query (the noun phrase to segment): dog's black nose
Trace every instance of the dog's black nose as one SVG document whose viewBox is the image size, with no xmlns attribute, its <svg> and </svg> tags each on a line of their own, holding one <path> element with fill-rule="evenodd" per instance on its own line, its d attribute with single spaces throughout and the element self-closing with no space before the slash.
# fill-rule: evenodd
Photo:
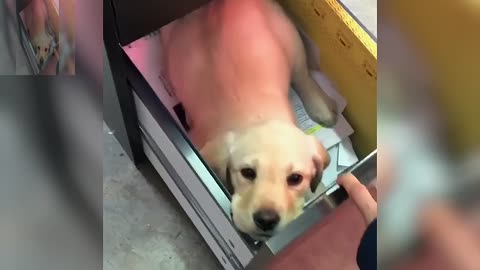
<svg viewBox="0 0 480 270">
<path fill-rule="evenodd" d="M 277 212 L 271 209 L 264 209 L 258 211 L 254 213 L 253 218 L 255 223 L 258 228 L 264 231 L 270 231 L 274 229 L 278 224 L 280 220 L 280 216 L 277 213 Z"/>
<path fill-rule="evenodd" d="M 42 58 L 40 58 L 40 65 L 43 65 L 44 61 L 44 59 Z"/>
</svg>

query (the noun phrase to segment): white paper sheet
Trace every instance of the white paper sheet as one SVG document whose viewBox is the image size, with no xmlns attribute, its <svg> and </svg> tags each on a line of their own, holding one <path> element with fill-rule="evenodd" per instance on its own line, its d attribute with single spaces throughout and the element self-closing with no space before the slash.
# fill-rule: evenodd
<svg viewBox="0 0 480 270">
<path fill-rule="evenodd" d="M 297 124 L 302 130 L 308 134 L 312 134 L 323 143 L 324 147 L 328 149 L 329 148 L 341 142 L 345 138 L 351 135 L 354 131 L 343 116 L 344 115 L 340 115 L 337 124 L 332 128 L 326 128 L 321 126 L 312 120 L 308 115 L 300 99 L 296 93 L 291 89 L 289 93 L 289 98 L 296 115 L 297 120 Z"/>
<path fill-rule="evenodd" d="M 338 176 L 342 173 L 348 168 L 358 162 L 358 158 L 353 150 L 351 143 L 351 140 L 347 137 L 340 143 L 327 150 L 329 154 L 331 159 L 331 163 L 324 172 L 322 179 L 322 183 L 327 187 L 334 186 L 327 191 L 326 194 L 327 196 L 337 190 L 340 187 L 336 184 L 334 185 Z"/>
<path fill-rule="evenodd" d="M 327 150 L 330 156 L 330 163 L 328 167 L 323 171 L 322 179 L 321 182 L 327 187 L 331 186 L 336 181 L 338 174 L 337 168 L 338 160 L 338 145 L 336 145 Z"/>
<path fill-rule="evenodd" d="M 339 144 L 338 165 L 340 167 L 349 167 L 357 162 L 358 162 L 358 158 L 354 151 L 352 143 L 350 139 L 351 138 L 346 138 Z"/>
</svg>

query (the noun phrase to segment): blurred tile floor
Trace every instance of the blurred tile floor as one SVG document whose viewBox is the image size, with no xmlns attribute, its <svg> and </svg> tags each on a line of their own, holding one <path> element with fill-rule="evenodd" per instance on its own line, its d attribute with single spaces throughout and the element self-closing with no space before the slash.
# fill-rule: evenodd
<svg viewBox="0 0 480 270">
<path fill-rule="evenodd" d="M 23 48 L 19 43 L 16 49 L 16 75 L 33 75 L 33 72 L 28 59 Z"/>
<path fill-rule="evenodd" d="M 104 145 L 104 270 L 149 270 L 153 269 L 170 270 L 213 270 L 222 268 L 204 241 L 157 174 L 150 168 L 143 169 L 143 173 L 154 175 L 146 178 L 129 160 L 111 131 L 105 124 L 103 129 Z M 323 238 L 323 241 L 339 250 L 339 256 L 330 256 L 333 250 L 328 251 L 326 256 L 322 256 L 323 263 L 317 265 L 327 267 L 323 269 L 338 270 L 328 267 L 335 265 L 343 269 L 356 269 L 353 254 L 363 228 L 360 217 L 355 215 L 353 223 L 345 222 L 350 226 L 357 227 L 340 238 L 346 241 L 339 241 L 334 237 Z M 377 34 L 376 0 L 341 0 L 373 35 Z M 302 269 L 311 269 L 318 257 L 292 253 L 287 256 L 293 260 L 302 260 L 306 266 Z M 277 261 L 271 269 L 290 269 L 288 260 L 283 259 Z M 339 220 L 349 219 L 345 213 L 352 211 L 352 206 L 347 204 L 337 215 Z M 105 87 L 113 87 L 111 81 L 105 81 Z M 158 179 L 156 183 L 150 183 L 145 179 Z M 315 239 L 319 239 L 323 233 L 317 233 Z M 346 260 L 342 256 L 348 256 L 353 258 Z M 332 260 L 331 264 L 326 261 Z"/>
<path fill-rule="evenodd" d="M 213 270 L 222 268 L 202 238 L 153 168 L 148 166 L 142 169 L 142 173 L 134 166 L 123 150 L 111 131 L 105 124 L 103 129 L 104 147 L 104 226 L 104 270 L 150 270 L 154 269 L 165 270 L 173 269 L 178 270 Z M 149 183 L 146 179 L 152 179 L 157 182 Z"/>
<path fill-rule="evenodd" d="M 6 23 L 5 18 L 1 18 L 0 27 L 0 75 L 32 75 L 33 73 L 30 64 L 21 44 L 15 24 L 12 22 Z M 14 57 L 10 57 L 9 55 L 7 43 L 8 41 L 5 39 L 7 30 L 10 34 L 10 40 L 14 55 Z M 2 11 L 1 15 L 4 15 L 3 11 L 3 7 L 0 7 L 1 11 Z"/>
</svg>

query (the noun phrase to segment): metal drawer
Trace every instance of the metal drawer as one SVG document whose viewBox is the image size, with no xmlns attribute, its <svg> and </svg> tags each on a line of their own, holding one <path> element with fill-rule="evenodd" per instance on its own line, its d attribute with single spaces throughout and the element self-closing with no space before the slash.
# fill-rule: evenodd
<svg viewBox="0 0 480 270">
<path fill-rule="evenodd" d="M 232 225 L 229 217 L 230 209 L 230 198 L 208 168 L 195 150 L 181 132 L 172 118 L 159 102 L 146 91 L 136 91 L 134 97 L 144 149 L 147 157 L 152 163 L 210 247 L 220 261 L 228 269 L 241 269 L 246 266 L 253 257 L 254 251 L 239 234 Z"/>
</svg>

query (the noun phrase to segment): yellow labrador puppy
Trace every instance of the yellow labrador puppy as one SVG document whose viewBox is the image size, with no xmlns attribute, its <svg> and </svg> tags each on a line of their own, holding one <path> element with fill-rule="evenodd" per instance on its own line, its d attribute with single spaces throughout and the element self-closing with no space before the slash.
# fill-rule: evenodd
<svg viewBox="0 0 480 270">
<path fill-rule="evenodd" d="M 266 0 L 220 0 L 214 1 L 190 14 L 164 27 L 161 34 L 164 50 L 166 71 L 177 96 L 184 106 L 191 129 L 190 134 L 191 139 L 209 165 L 232 192 L 232 213 L 235 227 L 256 239 L 263 240 L 272 235 L 301 214 L 305 195 L 311 189 L 315 189 L 323 170 L 329 164 L 329 157 L 323 146 L 312 136 L 306 135 L 296 126 L 294 114 L 288 100 L 289 86 L 291 82 L 304 103 L 307 111 L 314 120 L 326 126 L 335 125 L 337 115 L 335 102 L 328 97 L 309 75 L 305 57 L 305 51 L 300 37 L 293 24 L 275 2 Z"/>
<path fill-rule="evenodd" d="M 42 65 L 46 61 L 51 49 L 52 37 L 47 33 L 46 26 L 48 18 L 47 8 L 43 0 L 32 0 L 28 6 L 26 7 L 24 11 L 27 30 L 29 34 L 35 54 L 38 65 Z"/>
</svg>

